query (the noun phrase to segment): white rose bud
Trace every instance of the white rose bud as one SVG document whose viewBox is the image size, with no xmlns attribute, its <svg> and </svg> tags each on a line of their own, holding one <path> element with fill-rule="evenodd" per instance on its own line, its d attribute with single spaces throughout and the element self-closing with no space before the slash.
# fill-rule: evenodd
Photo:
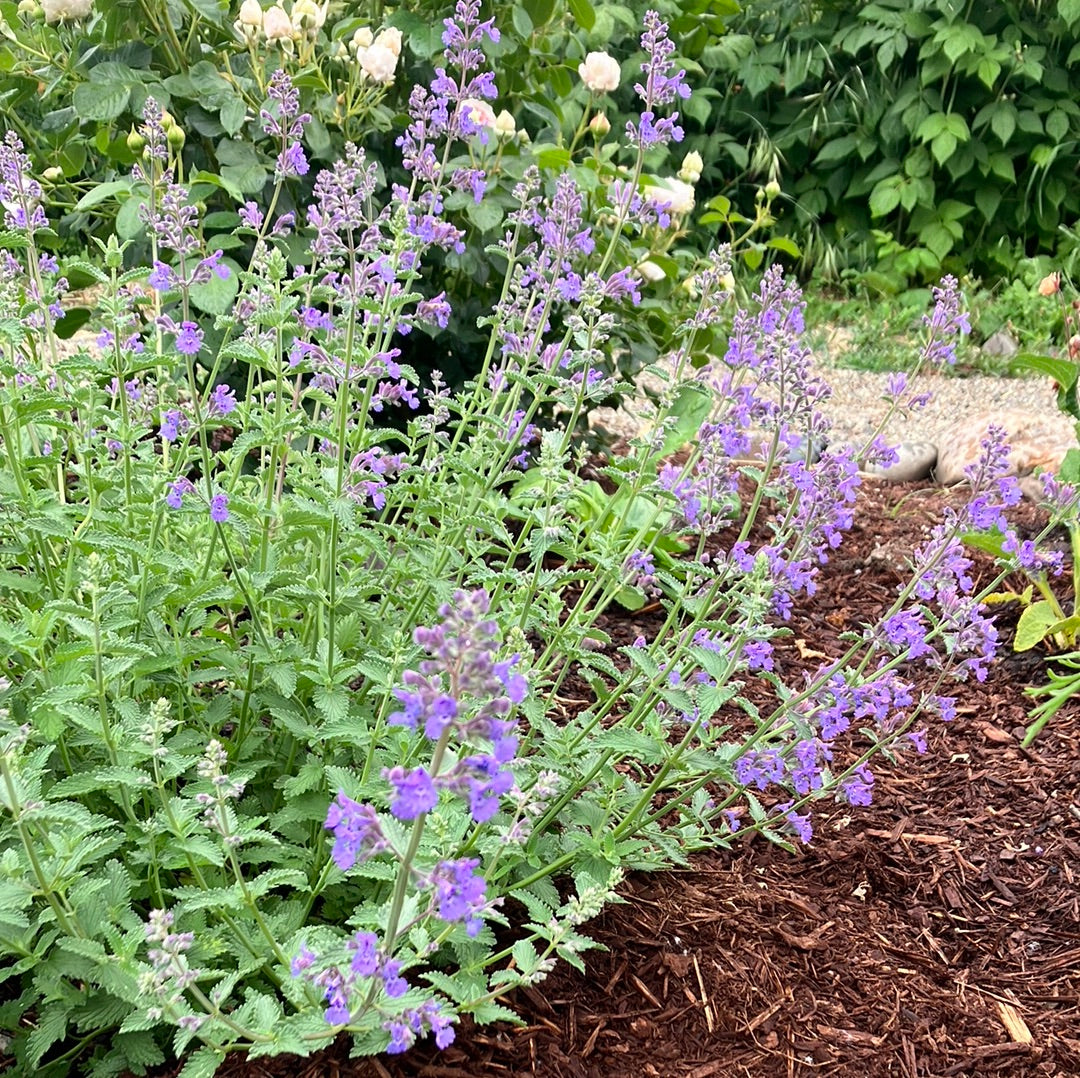
<svg viewBox="0 0 1080 1078">
<path fill-rule="evenodd" d="M 648 259 L 638 264 L 637 271 L 644 279 L 650 282 L 655 283 L 665 279 L 666 275 L 665 271 L 657 264 Z"/>
<path fill-rule="evenodd" d="M 360 66 L 365 75 L 373 81 L 385 85 L 392 83 L 394 78 L 397 62 L 397 58 L 390 49 L 377 43 L 372 43 L 359 57 Z"/>
<path fill-rule="evenodd" d="M 704 166 L 702 156 L 696 151 L 690 151 L 685 156 L 678 174 L 679 179 L 693 185 L 699 181 Z"/>
<path fill-rule="evenodd" d="M 77 20 L 87 18 L 92 12 L 92 0 L 42 0 L 41 6 L 45 16 L 46 22 L 51 23 L 68 20 Z"/>
<path fill-rule="evenodd" d="M 599 139 L 604 137 L 611 131 L 611 125 L 604 112 L 598 112 L 590 121 L 588 125 L 590 132 Z"/>
<path fill-rule="evenodd" d="M 326 20 L 326 10 L 313 0 L 294 0 L 291 16 L 294 31 L 298 34 L 304 33 L 313 39 Z"/>
<path fill-rule="evenodd" d="M 775 200 L 781 193 L 781 186 L 777 181 L 771 180 L 765 187 L 765 197 L 770 201 Z"/>
<path fill-rule="evenodd" d="M 263 21 L 263 12 L 259 0 L 243 0 L 238 15 L 237 22 L 244 27 L 261 28 Z"/>
<path fill-rule="evenodd" d="M 460 107 L 463 113 L 469 116 L 472 123 L 477 126 L 492 129 L 496 129 L 496 116 L 490 104 L 482 99 L 472 98 L 466 98 L 461 101 Z"/>
<path fill-rule="evenodd" d="M 374 40 L 374 44 L 387 48 L 396 58 L 400 57 L 403 39 L 401 30 L 392 27 L 381 30 Z"/>
<path fill-rule="evenodd" d="M 275 5 L 266 10 L 263 16 L 263 31 L 268 43 L 291 43 L 294 31 L 293 25 L 289 16 L 280 5 Z"/>
<path fill-rule="evenodd" d="M 50 183 L 55 183 L 63 179 L 63 170 L 59 167 L 53 166 L 46 169 L 42 174 L 42 178 Z"/>
<path fill-rule="evenodd" d="M 355 31 L 351 40 L 351 46 L 359 59 L 362 52 L 372 45 L 374 39 L 370 28 L 364 27 Z"/>
<path fill-rule="evenodd" d="M 516 124 L 514 118 L 508 111 L 504 109 L 495 117 L 494 128 L 499 137 L 507 139 L 513 137 L 516 131 Z"/>
<path fill-rule="evenodd" d="M 33 17 L 42 12 L 42 10 L 36 0 L 19 0 L 17 11 L 19 15 L 24 15 Z"/>
<path fill-rule="evenodd" d="M 595 93 L 611 92 L 618 88 L 621 76 L 621 70 L 618 61 L 605 52 L 590 52 L 578 69 L 580 77 L 588 89 Z"/>
</svg>

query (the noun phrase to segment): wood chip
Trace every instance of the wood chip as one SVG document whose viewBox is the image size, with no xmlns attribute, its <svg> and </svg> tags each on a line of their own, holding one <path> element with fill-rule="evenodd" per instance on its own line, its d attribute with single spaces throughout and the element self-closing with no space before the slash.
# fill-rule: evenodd
<svg viewBox="0 0 1080 1078">
<path fill-rule="evenodd" d="M 1013 1005 L 999 1000 L 994 1000 L 1001 1021 L 1013 1042 L 1020 1044 L 1033 1044 L 1033 1036 L 1020 1013 Z"/>
</svg>

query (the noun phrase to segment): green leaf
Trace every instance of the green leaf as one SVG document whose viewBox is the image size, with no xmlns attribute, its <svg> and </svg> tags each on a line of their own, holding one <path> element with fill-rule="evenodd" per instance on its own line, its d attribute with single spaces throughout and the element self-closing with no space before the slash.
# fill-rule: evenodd
<svg viewBox="0 0 1080 1078">
<path fill-rule="evenodd" d="M 1075 384 L 1080 370 L 1075 363 L 1062 358 L 1026 353 L 1021 353 L 1013 358 L 1010 365 L 1014 371 L 1031 372 L 1047 375 L 1064 388 L 1069 388 Z"/>
<path fill-rule="evenodd" d="M 569 0 L 569 8 L 576 22 L 587 32 L 592 30 L 596 21 L 596 12 L 588 0 Z"/>
<path fill-rule="evenodd" d="M 501 224 L 504 218 L 504 210 L 491 199 L 485 199 L 478 203 L 472 201 L 468 203 L 466 213 L 472 223 L 481 231 L 486 232 L 496 228 Z"/>
<path fill-rule="evenodd" d="M 75 207 L 75 211 L 83 211 L 111 198 L 122 192 L 131 192 L 131 180 L 116 180 L 99 184 L 86 193 L 78 202 Z"/>
<path fill-rule="evenodd" d="M 75 88 L 72 100 L 76 113 L 82 120 L 95 121 L 111 121 L 122 115 L 127 107 L 130 94 L 130 87 L 124 83 L 116 82 L 103 83 L 88 81 Z"/>
<path fill-rule="evenodd" d="M 801 251 L 798 245 L 788 237 L 778 236 L 770 239 L 766 242 L 766 246 L 772 249 L 779 250 L 795 258 L 801 257 Z"/>
<path fill-rule="evenodd" d="M 1080 22 L 1080 0 L 1058 0 L 1057 8 L 1059 16 L 1071 27 L 1078 22 Z"/>
<path fill-rule="evenodd" d="M 1017 124 L 1017 111 L 1014 105 L 1008 101 L 1001 101 L 994 108 L 990 122 L 991 129 L 1004 145 L 1008 143 L 1014 134 Z"/>
<path fill-rule="evenodd" d="M 869 205 L 872 216 L 878 217 L 886 216 L 894 211 L 900 203 L 900 177 L 893 176 L 879 182 L 871 193 L 869 200 Z"/>
<path fill-rule="evenodd" d="M 212 1078 L 218 1068 L 225 1060 L 225 1054 L 205 1046 L 199 1049 L 192 1055 L 188 1059 L 177 1078 Z"/>
<path fill-rule="evenodd" d="M 1002 192 L 997 186 L 987 186 L 978 188 L 975 194 L 975 203 L 987 222 L 993 221 L 1002 200 Z"/>
<path fill-rule="evenodd" d="M 1060 621 L 1058 614 L 1047 600 L 1031 604 L 1023 611 L 1018 621 L 1014 643 L 1014 651 L 1021 652 L 1029 650 L 1044 640 L 1050 633 L 1053 625 Z"/>
<path fill-rule="evenodd" d="M 207 314 L 220 315 L 230 311 L 239 289 L 241 268 L 232 258 L 224 258 L 221 263 L 230 270 L 228 276 L 222 279 L 214 272 L 207 282 L 191 284 L 190 297 L 195 307 Z"/>
</svg>

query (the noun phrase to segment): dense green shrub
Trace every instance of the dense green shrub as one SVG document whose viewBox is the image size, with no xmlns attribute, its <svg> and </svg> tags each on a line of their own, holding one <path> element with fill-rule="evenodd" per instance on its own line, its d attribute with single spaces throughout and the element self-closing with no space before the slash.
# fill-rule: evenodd
<svg viewBox="0 0 1080 1078">
<path fill-rule="evenodd" d="M 779 179 L 791 204 L 785 224 L 804 250 L 805 267 L 834 276 L 851 267 L 877 266 L 870 283 L 894 289 L 913 279 L 928 280 L 946 269 L 994 275 L 1010 273 L 1019 257 L 1056 246 L 1060 228 L 1080 218 L 1080 192 L 1075 183 L 1077 137 L 1080 133 L 1080 75 L 1075 70 L 1080 4 L 961 3 L 956 0 L 749 1 L 728 34 L 703 52 L 716 94 L 710 126 L 690 138 L 723 173 L 742 169 L 745 182 Z"/>
</svg>

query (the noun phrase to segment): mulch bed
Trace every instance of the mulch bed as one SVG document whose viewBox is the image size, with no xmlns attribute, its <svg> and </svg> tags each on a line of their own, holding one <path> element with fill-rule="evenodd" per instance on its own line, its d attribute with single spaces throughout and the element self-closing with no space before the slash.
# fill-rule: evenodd
<svg viewBox="0 0 1080 1078">
<path fill-rule="evenodd" d="M 441 1053 L 424 1042 L 404 1057 L 349 1060 L 346 1039 L 312 1059 L 229 1060 L 219 1073 L 224 1078 L 525 1078 L 656 1078 L 876 1076 L 1080 1076 L 1080 707 L 1067 705 L 1029 751 L 1019 747 L 1029 703 L 1021 690 L 1045 679 L 1043 656 L 1005 650 L 985 683 L 955 686 L 960 717 L 932 731 L 926 755 L 907 754 L 897 769 L 879 761 L 873 807 L 821 806 L 815 814 L 815 841 L 795 856 L 756 837 L 727 852 L 697 856 L 690 869 L 629 877 L 616 904 L 590 925 L 590 934 L 608 949 L 588 954 L 586 976 L 561 967 L 545 982 L 508 1000 L 524 1022 L 521 1027 L 459 1027 L 456 1043 Z M 953 494 L 916 485 L 872 485 L 861 495 L 856 526 L 791 624 L 794 634 L 777 647 L 779 660 L 794 664 L 815 650 L 835 655 L 839 633 L 873 617 L 901 580 L 904 557 Z M 1038 527 L 1039 511 L 1026 504 L 1016 511 L 1029 530 Z M 1006 644 L 1016 614 L 1000 616 Z"/>
</svg>

